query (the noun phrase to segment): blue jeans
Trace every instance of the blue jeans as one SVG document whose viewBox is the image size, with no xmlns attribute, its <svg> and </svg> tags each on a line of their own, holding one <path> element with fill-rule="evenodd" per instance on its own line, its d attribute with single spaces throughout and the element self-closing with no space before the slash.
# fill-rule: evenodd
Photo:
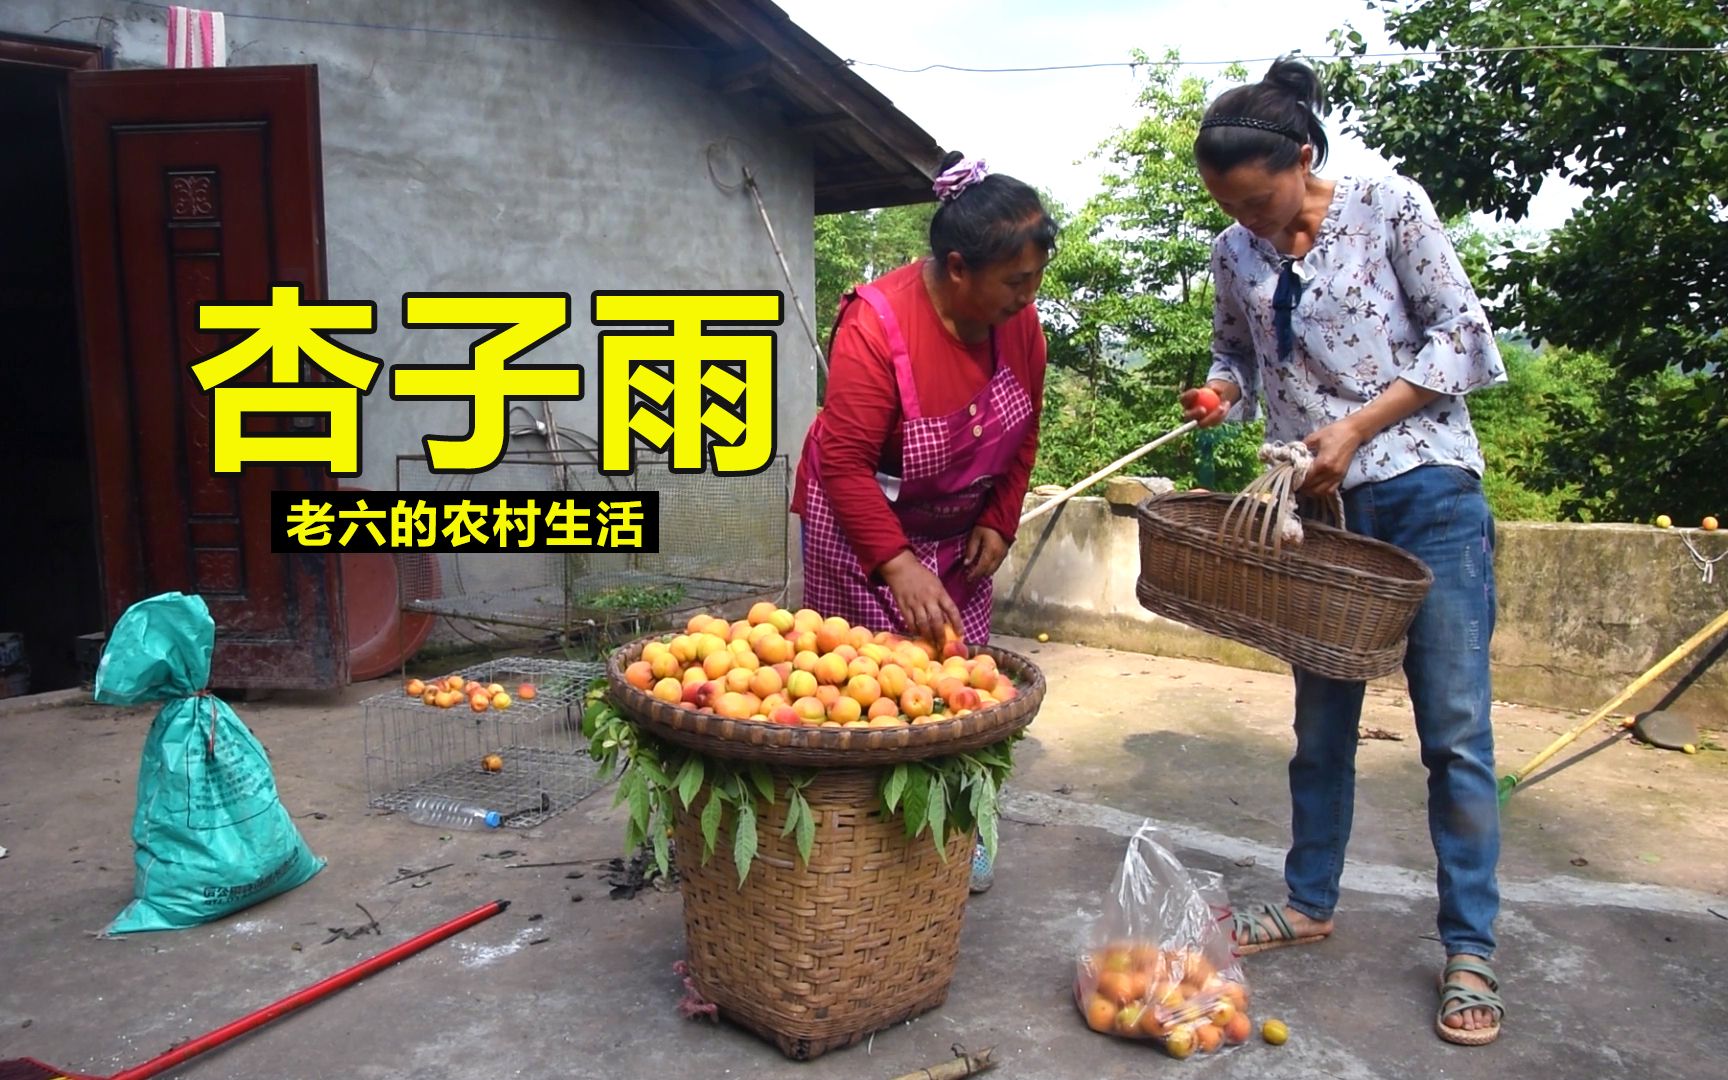
<svg viewBox="0 0 1728 1080">
<path fill-rule="evenodd" d="M 1496 870 L 1499 851 L 1498 803 L 1493 760 L 1489 648 L 1497 608 L 1493 564 L 1495 528 L 1477 477 L 1466 469 L 1428 464 L 1386 481 L 1359 485 L 1343 495 L 1348 529 L 1398 546 L 1426 562 L 1435 579 L 1411 626 L 1404 668 L 1428 781 L 1429 830 L 1437 859 L 1438 931 L 1448 955 L 1463 953 L 1491 958 L 1495 947 L 1493 928 L 1499 904 Z M 1295 701 L 1296 752 L 1288 768 L 1292 802 L 1292 845 L 1284 866 L 1290 907 L 1319 921 L 1333 917 L 1352 823 L 1358 727 L 1366 684 L 1336 680 L 1297 671 Z"/>
</svg>

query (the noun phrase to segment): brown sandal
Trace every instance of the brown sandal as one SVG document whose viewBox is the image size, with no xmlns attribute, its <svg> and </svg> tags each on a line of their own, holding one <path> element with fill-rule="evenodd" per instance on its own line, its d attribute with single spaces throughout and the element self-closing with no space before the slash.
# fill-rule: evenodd
<svg viewBox="0 0 1728 1080">
<path fill-rule="evenodd" d="M 1505 1013 L 1504 1003 L 1498 993 L 1499 986 L 1496 976 L 1486 963 L 1469 957 L 1457 957 L 1448 961 L 1441 977 L 1441 1000 L 1435 1023 L 1437 1033 L 1444 1040 L 1458 1045 L 1479 1046 L 1494 1042 L 1500 1035 L 1502 1019 Z M 1485 1009 L 1494 1013 L 1494 1021 L 1491 1027 L 1472 1029 L 1450 1027 L 1444 1022 L 1448 1018 L 1473 1009 Z M 1489 989 L 1485 991 L 1452 981 L 1454 975 L 1461 972 L 1477 975 L 1489 984 Z"/>
<path fill-rule="evenodd" d="M 1261 904 L 1232 913 L 1232 939 L 1238 956 L 1290 946 L 1317 943 L 1326 939 L 1330 933 L 1298 935 L 1279 907 L 1269 904 Z"/>
</svg>

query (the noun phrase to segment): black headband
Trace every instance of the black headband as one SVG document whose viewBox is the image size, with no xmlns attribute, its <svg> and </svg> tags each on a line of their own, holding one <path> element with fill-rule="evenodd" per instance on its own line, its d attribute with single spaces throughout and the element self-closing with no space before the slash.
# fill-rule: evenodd
<svg viewBox="0 0 1728 1080">
<path fill-rule="evenodd" d="M 1240 127 L 1270 132 L 1284 136 L 1304 145 L 1309 141 L 1306 135 L 1288 126 L 1247 116 L 1222 116 L 1206 118 L 1200 126 L 1201 130 L 1217 127 Z"/>
</svg>

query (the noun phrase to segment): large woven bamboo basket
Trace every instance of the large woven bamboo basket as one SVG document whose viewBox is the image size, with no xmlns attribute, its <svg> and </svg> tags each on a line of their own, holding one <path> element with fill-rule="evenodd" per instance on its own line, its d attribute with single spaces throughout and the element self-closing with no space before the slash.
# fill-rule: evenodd
<svg viewBox="0 0 1728 1080">
<path fill-rule="evenodd" d="M 1409 626 L 1432 583 L 1432 571 L 1418 559 L 1397 547 L 1313 520 L 1301 521 L 1304 539 L 1298 544 L 1280 542 L 1277 529 L 1278 498 L 1190 492 L 1153 496 L 1139 505 L 1141 568 L 1136 590 L 1140 603 L 1153 612 L 1268 653 L 1300 669 L 1343 680 L 1367 680 L 1394 672 L 1401 665 Z"/>
<path fill-rule="evenodd" d="M 968 893 L 972 837 L 960 833 L 949 839 L 944 863 L 927 835 L 909 840 L 900 820 L 881 816 L 877 792 L 880 769 L 822 769 L 804 790 L 817 826 L 808 865 L 799 859 L 793 837 L 781 837 L 786 811 L 786 773 L 772 769 L 778 795 L 759 820 L 760 849 L 742 888 L 732 861 L 730 827 L 722 828 L 714 855 L 703 863 L 699 813 L 683 809 L 676 819 L 675 832 L 691 978 L 698 993 L 730 1020 L 772 1041 L 791 1059 L 808 1060 L 940 1006 L 946 999 L 958 959 L 960 934 Z"/>
<path fill-rule="evenodd" d="M 723 717 L 664 702 L 626 682 L 624 668 L 639 658 L 645 645 L 662 637 L 653 634 L 617 648 L 609 658 L 607 670 L 611 698 L 618 708 L 643 730 L 661 739 L 717 757 L 777 764 L 828 767 L 878 766 L 974 750 L 999 743 L 1032 723 L 1044 695 L 1046 682 L 1040 670 L 1028 659 L 1012 651 L 991 646 L 973 647 L 973 654 L 988 654 L 995 659 L 998 671 L 1014 683 L 1017 693 L 1013 700 L 992 705 L 949 720 L 891 728 L 844 728 L 798 727 Z"/>
</svg>

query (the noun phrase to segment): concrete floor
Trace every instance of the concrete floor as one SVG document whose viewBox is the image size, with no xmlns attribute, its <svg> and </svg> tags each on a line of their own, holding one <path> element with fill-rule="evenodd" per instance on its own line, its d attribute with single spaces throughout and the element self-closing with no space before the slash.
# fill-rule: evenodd
<svg viewBox="0 0 1728 1080">
<path fill-rule="evenodd" d="M 1683 756 L 1616 741 L 1518 794 L 1506 810 L 1500 969 L 1512 1011 L 1499 1044 L 1477 1051 L 1442 1045 L 1431 1032 L 1438 961 L 1422 777 L 1406 705 L 1395 693 L 1373 693 L 1365 722 L 1407 738 L 1363 743 L 1355 842 L 1336 937 L 1320 946 L 1250 959 L 1255 1015 L 1285 1018 L 1292 1040 L 1184 1062 L 1088 1032 L 1070 1002 L 1071 957 L 1136 825 L 1154 817 L 1191 864 L 1221 870 L 1236 900 L 1279 897 L 1289 690 L 1285 678 L 1198 663 L 1007 638 L 1045 668 L 1051 691 L 1026 743 L 1005 813 L 998 885 L 969 906 L 959 969 L 945 1007 L 813 1063 L 793 1064 L 751 1034 L 678 1018 L 681 917 L 675 894 L 610 901 L 598 868 L 507 869 L 508 863 L 603 859 L 620 854 L 622 828 L 607 791 L 527 834 L 441 834 L 367 809 L 356 704 L 380 683 L 325 698 L 282 696 L 237 707 L 272 753 L 285 802 L 305 836 L 330 867 L 305 886 L 219 922 L 192 930 L 105 940 L 94 937 L 131 895 L 129 823 L 138 754 L 152 711 L 74 705 L 0 714 L 0 941 L 0 1059 L 23 1055 L 102 1075 L 127 1067 L 495 896 L 515 901 L 506 914 L 172 1074 L 189 1078 L 764 1077 L 889 1078 L 946 1060 L 952 1044 L 995 1048 L 1004 1080 L 1065 1080 L 1172 1073 L 1221 1077 L 1721 1077 L 1728 1050 L 1728 882 L 1728 753 Z M 1497 715 L 1502 765 L 1520 763 L 1576 718 L 1509 706 Z M 380 919 L 382 934 L 324 944 L 328 927 L 361 924 L 358 902 Z M 388 883 L 402 869 L 449 863 L 423 887 Z M 1575 745 L 1580 752 L 1601 744 L 1607 728 Z"/>
</svg>

